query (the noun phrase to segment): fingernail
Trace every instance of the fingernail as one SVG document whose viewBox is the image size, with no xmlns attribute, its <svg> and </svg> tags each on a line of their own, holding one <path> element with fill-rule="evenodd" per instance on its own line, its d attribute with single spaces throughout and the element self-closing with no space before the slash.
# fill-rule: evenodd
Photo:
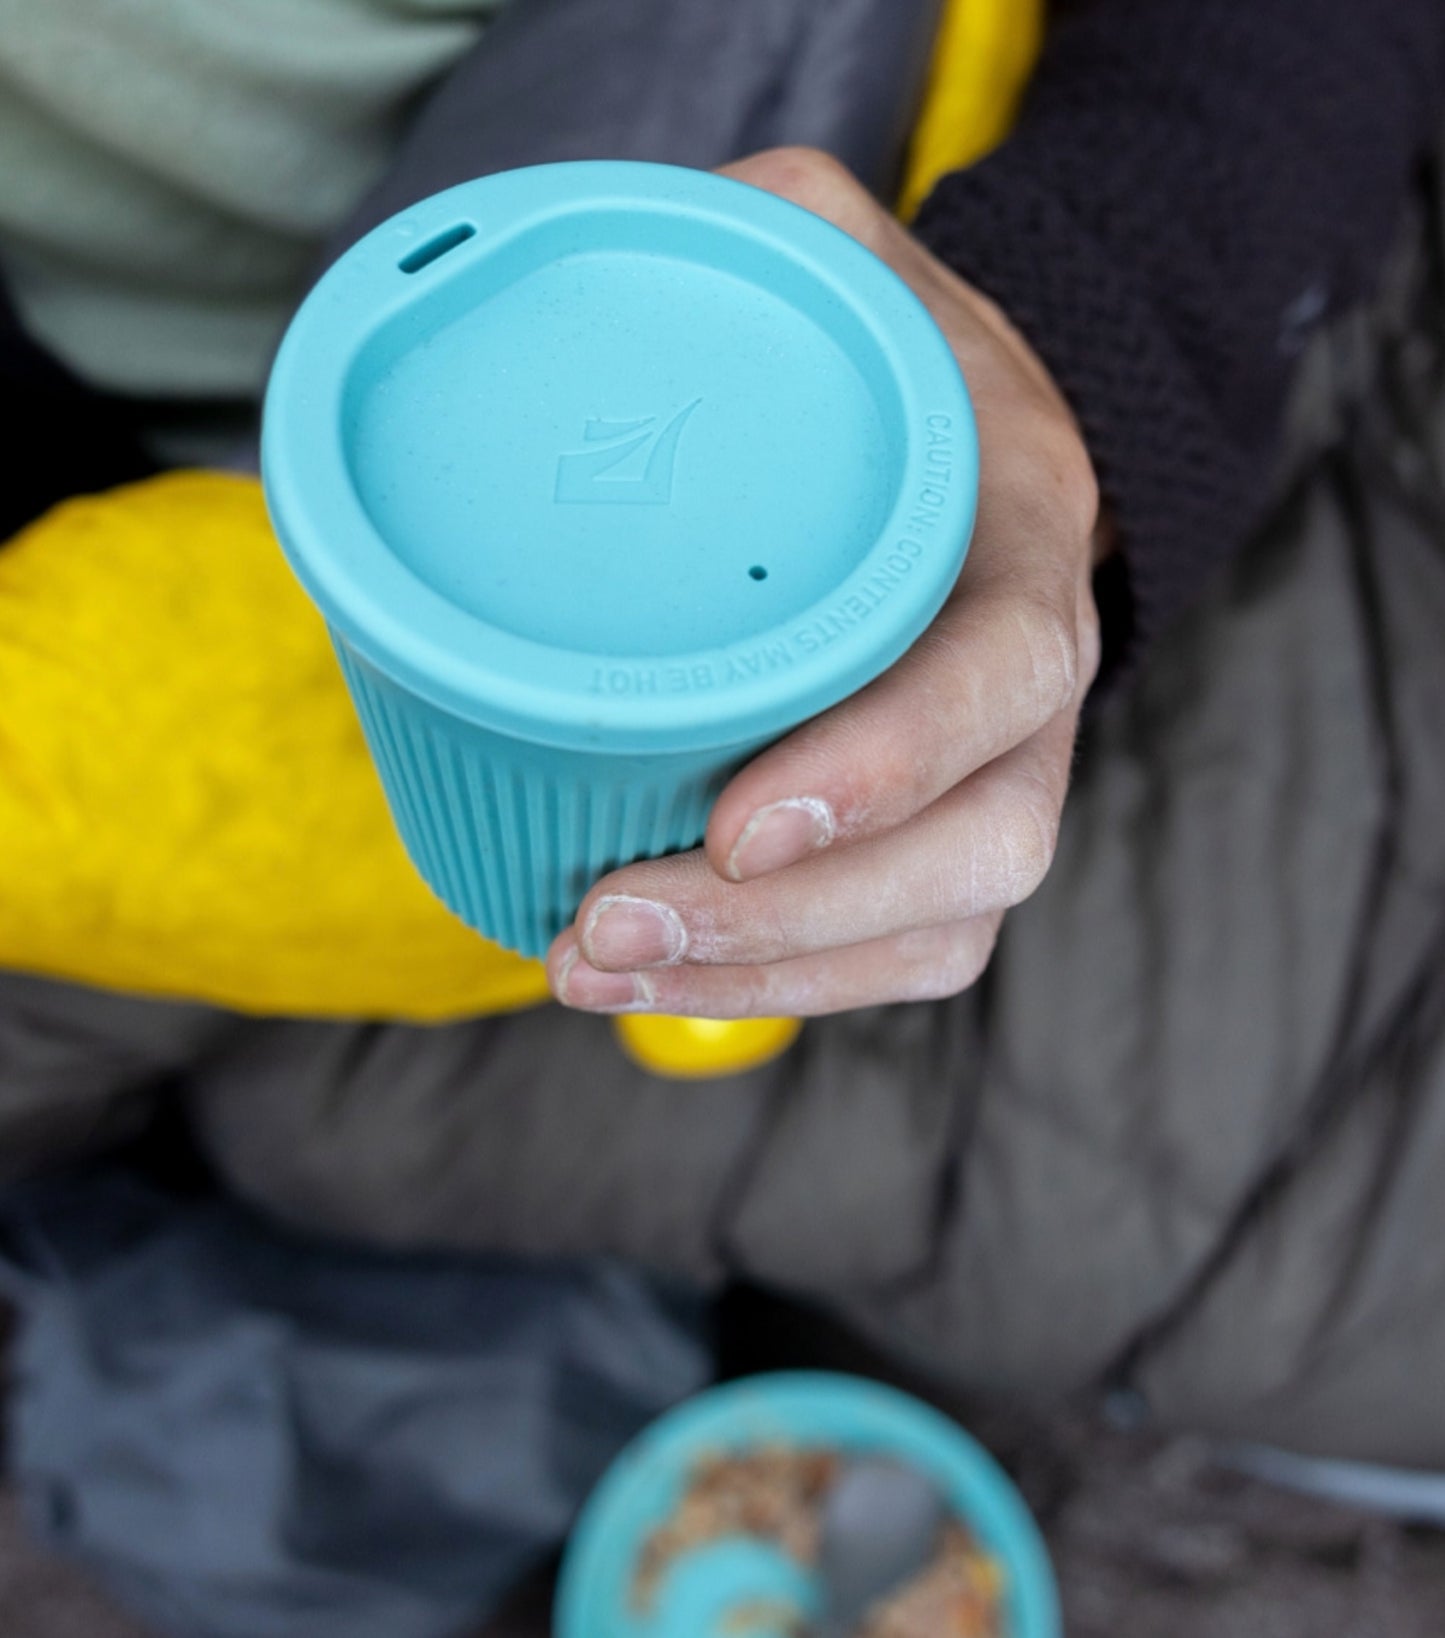
<svg viewBox="0 0 1445 1638">
<path fill-rule="evenodd" d="M 728 871 L 734 881 L 743 881 L 783 868 L 830 844 L 836 836 L 836 821 L 830 805 L 821 798 L 805 797 L 778 801 L 758 809 L 744 828 L 729 856 Z"/>
<path fill-rule="evenodd" d="M 653 999 L 652 986 L 643 974 L 602 972 L 579 960 L 579 952 L 574 948 L 568 952 L 558 971 L 557 984 L 558 998 L 566 1005 L 585 1010 L 612 1012 L 642 1009 L 651 1006 Z"/>
<path fill-rule="evenodd" d="M 584 952 L 593 966 L 626 970 L 679 963 L 687 950 L 688 936 L 681 918 L 673 907 L 628 895 L 609 895 L 600 900 L 588 916 L 580 937 Z"/>
</svg>

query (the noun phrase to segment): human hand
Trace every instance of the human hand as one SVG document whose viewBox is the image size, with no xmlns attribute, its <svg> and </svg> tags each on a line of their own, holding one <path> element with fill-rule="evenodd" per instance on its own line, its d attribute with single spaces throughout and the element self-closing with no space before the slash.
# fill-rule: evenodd
<svg viewBox="0 0 1445 1638">
<path fill-rule="evenodd" d="M 953 348 L 969 386 L 979 429 L 981 478 L 975 538 L 956 588 L 929 630 L 888 673 L 762 753 L 735 776 L 714 806 L 703 849 L 621 868 L 596 884 L 548 954 L 548 976 L 558 999 L 580 1009 L 720 1017 L 821 1014 L 887 1002 L 945 998 L 973 984 L 988 964 L 1003 915 L 1037 888 L 1052 860 L 1081 704 L 1099 666 L 1099 635 L 1090 579 L 1101 537 L 1097 484 L 1076 420 L 1041 362 L 994 304 L 937 260 L 836 161 L 810 150 L 784 148 L 728 166 L 724 174 L 782 196 L 835 223 L 887 262 L 923 301 Z"/>
</svg>

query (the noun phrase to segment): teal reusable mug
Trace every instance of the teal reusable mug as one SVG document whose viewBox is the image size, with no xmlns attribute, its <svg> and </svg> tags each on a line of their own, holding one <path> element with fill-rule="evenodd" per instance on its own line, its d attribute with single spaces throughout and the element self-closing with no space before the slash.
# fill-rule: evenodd
<svg viewBox="0 0 1445 1638">
<path fill-rule="evenodd" d="M 440 193 L 372 231 L 326 272 L 293 319 L 266 396 L 262 465 L 270 516 L 295 571 L 325 617 L 398 827 L 419 872 L 452 910 L 492 940 L 540 956 L 598 876 L 623 862 L 696 846 L 721 787 L 749 756 L 885 671 L 929 625 L 958 576 L 971 530 L 977 493 L 977 442 L 967 394 L 952 352 L 920 302 L 880 260 L 823 220 L 774 196 L 708 173 L 637 163 L 585 162 L 505 172 Z"/>
</svg>

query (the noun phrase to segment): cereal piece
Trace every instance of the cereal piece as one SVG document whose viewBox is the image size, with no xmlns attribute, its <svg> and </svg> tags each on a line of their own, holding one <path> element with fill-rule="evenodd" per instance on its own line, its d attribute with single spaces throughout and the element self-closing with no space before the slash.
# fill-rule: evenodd
<svg viewBox="0 0 1445 1638">
<path fill-rule="evenodd" d="M 738 1535 L 772 1543 L 804 1566 L 816 1565 L 820 1551 L 823 1503 L 842 1472 L 843 1458 L 835 1452 L 768 1446 L 743 1454 L 716 1454 L 698 1462 L 672 1516 L 649 1536 L 640 1552 L 632 1590 L 635 1609 L 644 1614 L 652 1608 L 661 1580 L 680 1557 L 719 1540 Z M 919 1574 L 871 1611 L 855 1638 L 1004 1638 L 1001 1624 L 1002 1570 L 959 1521 L 944 1526 L 933 1558 Z M 728 1629 L 742 1631 L 777 1613 L 776 1606 L 755 1603 L 735 1611 Z"/>
</svg>

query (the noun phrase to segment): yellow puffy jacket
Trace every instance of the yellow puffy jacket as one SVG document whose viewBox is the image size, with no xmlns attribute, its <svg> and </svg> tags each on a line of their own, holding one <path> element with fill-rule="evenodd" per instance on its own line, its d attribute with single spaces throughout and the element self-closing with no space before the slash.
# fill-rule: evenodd
<svg viewBox="0 0 1445 1638">
<path fill-rule="evenodd" d="M 248 1012 L 436 1021 L 523 1006 L 546 996 L 540 967 L 488 944 L 453 919 L 425 889 L 401 850 L 320 620 L 293 581 L 271 535 L 256 481 L 217 473 L 179 472 L 55 508 L 0 552 L 0 966 L 131 992 L 205 1001 Z M 946 13 L 902 203 L 909 213 L 939 175 L 978 156 L 1001 137 L 1038 48 L 1042 0 L 953 0 Z M 715 1026 L 683 1043 L 674 1068 L 736 1067 L 783 1039 L 776 1029 Z M 667 1052 L 668 1021 L 629 1020 L 634 1048 Z"/>
</svg>

